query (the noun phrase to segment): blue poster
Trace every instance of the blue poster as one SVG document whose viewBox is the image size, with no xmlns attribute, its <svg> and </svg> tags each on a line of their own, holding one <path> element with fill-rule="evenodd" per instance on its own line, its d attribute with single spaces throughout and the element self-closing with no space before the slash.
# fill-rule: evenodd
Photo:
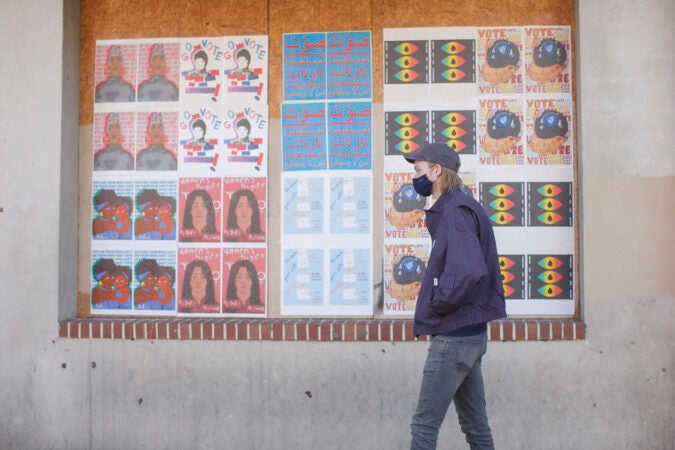
<svg viewBox="0 0 675 450">
<path fill-rule="evenodd" d="M 283 256 L 283 302 L 285 306 L 319 306 L 323 304 L 324 290 L 324 249 L 285 249 Z"/>
<path fill-rule="evenodd" d="M 336 177 L 330 179 L 330 234 L 370 234 L 370 216 L 371 206 L 370 177 Z"/>
<path fill-rule="evenodd" d="M 358 32 L 339 32 L 327 34 L 327 99 L 368 99 L 372 97 L 371 54 L 372 49 L 371 42 L 371 35 L 369 31 L 362 31 Z"/>
<path fill-rule="evenodd" d="M 283 230 L 284 234 L 322 234 L 324 229 L 323 220 L 323 178 L 316 177 L 314 178 L 285 178 L 283 186 L 284 190 L 283 195 Z"/>
<path fill-rule="evenodd" d="M 282 104 L 282 135 L 283 171 L 304 170 L 321 170 L 327 168 L 326 151 L 325 103 L 305 103 L 303 104 Z"/>
<path fill-rule="evenodd" d="M 339 306 L 369 305 L 371 293 L 370 284 L 371 286 L 370 276 L 371 268 L 370 253 L 370 249 L 331 249 L 330 254 L 330 306 Z"/>
<path fill-rule="evenodd" d="M 339 103 L 329 103 L 328 108 L 328 142 L 329 164 L 331 170 L 348 170 L 371 169 L 372 137 L 372 102 L 341 102 Z"/>
<path fill-rule="evenodd" d="M 284 75 L 284 86 L 283 97 L 285 101 L 326 100 L 326 33 L 310 33 L 308 34 L 284 34 L 283 51 Z"/>
</svg>

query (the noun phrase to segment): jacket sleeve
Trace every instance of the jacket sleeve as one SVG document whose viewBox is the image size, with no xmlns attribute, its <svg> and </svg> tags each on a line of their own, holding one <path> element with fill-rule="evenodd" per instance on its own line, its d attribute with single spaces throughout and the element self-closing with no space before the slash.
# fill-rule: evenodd
<svg viewBox="0 0 675 450">
<path fill-rule="evenodd" d="M 447 315 L 458 309 L 469 297 L 475 286 L 479 283 L 480 279 L 488 275 L 488 269 L 485 262 L 478 234 L 478 222 L 471 210 L 461 206 L 456 208 L 446 224 L 447 228 L 447 235 L 445 265 L 440 274 L 440 278 L 434 281 L 434 286 L 430 303 L 431 309 L 439 315 Z"/>
</svg>

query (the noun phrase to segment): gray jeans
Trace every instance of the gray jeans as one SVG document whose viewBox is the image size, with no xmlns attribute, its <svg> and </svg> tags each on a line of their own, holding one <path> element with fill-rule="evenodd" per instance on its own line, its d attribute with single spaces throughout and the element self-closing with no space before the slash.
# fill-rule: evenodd
<svg viewBox="0 0 675 450">
<path fill-rule="evenodd" d="M 461 428 L 471 449 L 493 449 L 494 447 L 486 413 L 486 406 L 481 368 L 481 359 L 487 348 L 487 336 L 485 332 L 474 336 L 460 337 L 436 336 L 432 339 L 425 364 L 417 407 L 411 423 L 412 437 L 411 450 L 435 449 L 439 430 L 451 402 L 454 402 Z"/>
</svg>

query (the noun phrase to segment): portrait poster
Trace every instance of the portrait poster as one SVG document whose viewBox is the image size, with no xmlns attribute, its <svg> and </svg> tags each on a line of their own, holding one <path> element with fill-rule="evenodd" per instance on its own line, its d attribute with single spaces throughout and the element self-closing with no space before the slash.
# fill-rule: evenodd
<svg viewBox="0 0 675 450">
<path fill-rule="evenodd" d="M 257 105 L 227 104 L 224 110 L 223 128 L 224 156 L 215 173 L 230 176 L 257 176 L 267 173 L 268 141 L 268 111 L 266 105 Z"/>
<path fill-rule="evenodd" d="M 218 105 L 206 103 L 190 103 L 181 107 L 179 115 L 179 160 L 180 172 L 182 176 L 188 175 L 196 177 L 210 177 L 215 176 L 219 160 L 224 150 L 225 117 Z"/>
<path fill-rule="evenodd" d="M 223 66 L 225 59 L 225 51 L 223 39 L 210 37 L 184 39 L 181 43 L 180 56 L 180 74 L 181 100 L 189 102 L 193 99 L 205 103 L 211 102 L 218 103 L 222 97 L 223 71 Z"/>
<path fill-rule="evenodd" d="M 177 193 L 177 184 L 175 180 L 136 180 L 134 187 L 134 202 L 135 206 L 134 217 L 134 239 L 138 241 L 170 241 L 175 243 L 177 234 L 177 203 L 176 199 Z"/>
<path fill-rule="evenodd" d="M 267 298 L 267 279 L 266 250 L 262 248 L 225 248 L 222 251 L 223 281 L 222 312 L 227 315 L 248 316 L 264 316 L 266 312 Z"/>
<path fill-rule="evenodd" d="M 137 70 L 137 58 L 138 46 L 133 40 L 122 43 L 114 41 L 97 41 L 95 53 L 94 87 L 95 103 L 132 103 L 136 101 Z"/>
<path fill-rule="evenodd" d="M 266 243 L 268 210 L 267 197 L 267 177 L 228 177 L 223 179 L 223 198 L 222 202 L 223 208 L 223 242 L 252 243 Z"/>
<path fill-rule="evenodd" d="M 151 111 L 139 111 L 136 116 L 136 171 L 178 171 L 178 131 L 179 127 L 178 112 L 174 110 L 162 110 L 156 109 Z"/>
<path fill-rule="evenodd" d="M 92 239 L 96 241 L 117 241 L 121 240 L 128 241 L 133 239 L 133 228 L 131 223 L 134 205 L 134 186 L 132 181 L 106 180 L 94 180 L 92 186 L 92 208 L 91 212 L 92 230 Z"/>
<path fill-rule="evenodd" d="M 134 171 L 136 150 L 135 132 L 136 128 L 136 114 L 132 111 L 122 111 L 118 112 L 95 113 L 93 121 L 94 150 L 93 171 Z"/>
<path fill-rule="evenodd" d="M 180 100 L 179 87 L 181 69 L 180 58 L 181 45 L 177 40 L 171 39 L 164 40 L 142 41 L 138 43 L 137 102 L 150 103 L 159 103 L 176 102 Z"/>
<path fill-rule="evenodd" d="M 133 306 L 134 310 L 147 312 L 151 314 L 174 314 L 176 310 L 176 249 L 168 251 L 156 250 L 134 250 L 134 275 Z"/>
<path fill-rule="evenodd" d="M 268 37 L 264 35 L 254 35 L 252 36 L 227 36 L 223 38 L 224 46 L 224 66 L 225 100 L 226 104 L 234 103 L 255 105 L 259 108 L 263 105 L 267 105 L 268 95 L 268 62 L 269 58 Z"/>
<path fill-rule="evenodd" d="M 222 178 L 196 178 L 179 178 L 179 206 L 181 213 L 179 237 L 179 242 L 193 242 L 216 243 L 221 242 L 222 216 Z"/>
<path fill-rule="evenodd" d="M 91 256 L 91 314 L 104 314 L 108 315 L 119 314 L 128 314 L 132 307 L 132 297 L 131 293 L 132 285 L 133 255 L 131 250 L 96 249 L 92 249 Z"/>
<path fill-rule="evenodd" d="M 201 315 L 213 315 L 221 312 L 221 249 L 216 247 L 199 247 L 195 248 L 189 247 L 178 248 L 178 298 L 177 309 L 178 313 Z"/>
<path fill-rule="evenodd" d="M 144 316 L 172 316 L 186 314 L 222 315 L 223 283 L 221 276 L 224 250 L 245 254 L 253 252 L 251 258 L 265 259 L 267 243 L 268 74 L 268 36 L 234 36 L 125 39 L 96 41 L 92 155 L 91 231 L 92 265 L 99 259 L 111 259 L 98 267 L 98 277 L 92 284 L 92 294 L 97 296 L 90 306 L 92 312 L 124 310 L 124 314 Z M 266 299 L 261 310 L 259 306 L 236 313 L 266 316 Z M 265 276 L 266 268 L 263 262 L 258 275 Z"/>
</svg>

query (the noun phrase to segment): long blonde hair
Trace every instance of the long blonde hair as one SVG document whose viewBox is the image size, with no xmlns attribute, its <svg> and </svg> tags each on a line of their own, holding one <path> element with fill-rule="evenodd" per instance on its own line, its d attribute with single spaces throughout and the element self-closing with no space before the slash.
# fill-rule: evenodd
<svg viewBox="0 0 675 450">
<path fill-rule="evenodd" d="M 440 186 L 442 195 L 446 193 L 453 189 L 457 188 L 463 185 L 463 181 L 457 172 L 444 166 L 440 166 L 442 171 L 439 177 Z"/>
</svg>

